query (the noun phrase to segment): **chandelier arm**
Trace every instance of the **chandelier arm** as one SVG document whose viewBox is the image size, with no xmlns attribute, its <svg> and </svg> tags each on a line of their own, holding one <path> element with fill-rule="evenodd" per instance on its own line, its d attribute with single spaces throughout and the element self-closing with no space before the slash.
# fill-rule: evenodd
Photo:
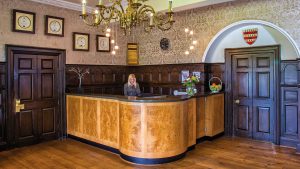
<svg viewBox="0 0 300 169">
<path fill-rule="evenodd" d="M 165 31 L 170 30 L 172 28 L 172 24 L 171 23 L 167 26 L 169 27 L 163 27 L 167 24 L 163 25 L 157 25 L 157 26 L 160 30 Z"/>
<path fill-rule="evenodd" d="M 168 17 L 167 19 L 164 19 L 161 13 L 157 15 L 155 15 L 155 20 L 154 18 L 155 22 L 157 22 L 158 25 L 163 25 L 168 24 L 174 22 L 172 19 L 173 15 L 172 17 L 173 14 L 170 14 L 169 12 Z"/>
<path fill-rule="evenodd" d="M 88 22 L 86 18 L 88 18 L 86 17 L 84 18 L 82 18 L 85 24 L 87 24 L 89 26 L 96 26 L 97 24 L 89 22 Z"/>
</svg>

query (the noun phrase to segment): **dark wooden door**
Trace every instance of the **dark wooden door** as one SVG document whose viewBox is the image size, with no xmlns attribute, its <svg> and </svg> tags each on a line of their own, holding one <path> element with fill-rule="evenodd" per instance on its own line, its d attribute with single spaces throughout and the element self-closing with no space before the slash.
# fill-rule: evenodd
<svg viewBox="0 0 300 169">
<path fill-rule="evenodd" d="M 249 53 L 232 55 L 232 71 L 233 105 L 234 125 L 235 135 L 252 138 L 260 140 L 273 141 L 274 137 L 275 106 L 274 104 L 276 91 L 274 86 L 275 82 L 274 77 L 274 53 L 266 52 L 264 53 L 253 54 Z"/>
<path fill-rule="evenodd" d="M 36 143 L 42 139 L 52 139 L 58 137 L 57 129 L 59 122 L 59 102 L 58 95 L 59 97 L 58 83 L 59 81 L 57 77 L 58 73 L 58 57 L 56 56 L 39 55 L 29 54 L 16 54 L 13 56 L 14 62 L 14 82 L 13 86 L 14 100 L 20 99 L 21 103 L 25 105 L 25 108 L 19 112 L 15 112 L 15 141 L 17 145 L 24 145 Z"/>
</svg>

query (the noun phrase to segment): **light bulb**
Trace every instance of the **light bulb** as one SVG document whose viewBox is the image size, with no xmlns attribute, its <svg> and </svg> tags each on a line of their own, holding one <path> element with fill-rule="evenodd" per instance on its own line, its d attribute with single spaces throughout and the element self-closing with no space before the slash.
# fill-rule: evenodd
<svg viewBox="0 0 300 169">
<path fill-rule="evenodd" d="M 115 55 L 116 53 L 117 52 L 113 50 L 112 53 L 112 55 Z"/>
<path fill-rule="evenodd" d="M 94 13 L 97 14 L 100 12 L 97 10 L 95 10 Z"/>
<path fill-rule="evenodd" d="M 193 45 L 197 44 L 197 41 L 195 39 L 192 43 Z"/>
<path fill-rule="evenodd" d="M 119 48 L 118 44 L 117 46 L 116 44 L 115 49 L 118 50 Z"/>
<path fill-rule="evenodd" d="M 190 35 L 193 35 L 195 33 L 192 31 L 190 31 Z"/>
<path fill-rule="evenodd" d="M 185 51 L 185 54 L 188 55 L 189 55 L 189 51 Z"/>
<path fill-rule="evenodd" d="M 106 32 L 110 33 L 111 31 L 111 29 L 109 28 L 107 28 Z"/>
<path fill-rule="evenodd" d="M 82 0 L 82 3 L 85 4 L 87 3 L 86 0 Z"/>
<path fill-rule="evenodd" d="M 187 28 L 185 28 L 185 33 L 188 33 L 189 31 L 189 29 Z"/>
<path fill-rule="evenodd" d="M 110 34 L 108 33 L 106 33 L 106 37 L 110 37 Z"/>
<path fill-rule="evenodd" d="M 190 46 L 190 50 L 193 50 L 194 48 L 194 46 Z"/>
<path fill-rule="evenodd" d="M 111 43 L 114 44 L 115 42 L 115 40 L 111 40 Z"/>
</svg>

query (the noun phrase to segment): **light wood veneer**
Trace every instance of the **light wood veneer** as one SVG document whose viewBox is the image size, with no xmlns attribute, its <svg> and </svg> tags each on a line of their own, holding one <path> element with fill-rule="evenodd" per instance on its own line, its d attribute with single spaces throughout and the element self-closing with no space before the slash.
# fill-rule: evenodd
<svg viewBox="0 0 300 169">
<path fill-rule="evenodd" d="M 218 109 L 214 106 L 216 98 L 217 99 L 224 94 L 219 95 L 215 95 L 204 104 L 202 98 L 192 98 L 187 100 L 170 102 L 132 102 L 96 97 L 77 96 L 73 95 L 67 95 L 67 130 L 68 134 L 107 146 L 117 149 L 120 153 L 130 157 L 148 159 L 154 159 L 167 158 L 177 156 L 186 152 L 188 148 L 196 144 L 196 139 L 205 135 L 204 126 L 213 128 L 205 134 L 211 136 L 222 131 L 220 125 L 225 124 L 220 122 L 222 117 L 214 110 L 221 110 L 223 106 L 217 105 Z M 220 124 L 211 123 L 214 118 L 218 118 Z M 211 114 L 203 116 L 204 111 Z M 207 109 L 204 108 L 203 105 L 207 105 Z"/>
</svg>

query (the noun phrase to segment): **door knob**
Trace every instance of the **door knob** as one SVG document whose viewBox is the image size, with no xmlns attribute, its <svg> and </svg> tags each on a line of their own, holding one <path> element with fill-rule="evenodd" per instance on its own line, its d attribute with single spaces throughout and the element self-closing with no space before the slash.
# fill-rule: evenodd
<svg viewBox="0 0 300 169">
<path fill-rule="evenodd" d="M 238 99 L 234 101 L 236 102 L 234 103 L 239 104 L 240 102 L 240 100 Z"/>
<path fill-rule="evenodd" d="M 25 108 L 25 105 L 23 104 L 21 104 L 20 99 L 16 99 L 15 110 L 15 112 L 21 112 L 19 111 Z"/>
</svg>

